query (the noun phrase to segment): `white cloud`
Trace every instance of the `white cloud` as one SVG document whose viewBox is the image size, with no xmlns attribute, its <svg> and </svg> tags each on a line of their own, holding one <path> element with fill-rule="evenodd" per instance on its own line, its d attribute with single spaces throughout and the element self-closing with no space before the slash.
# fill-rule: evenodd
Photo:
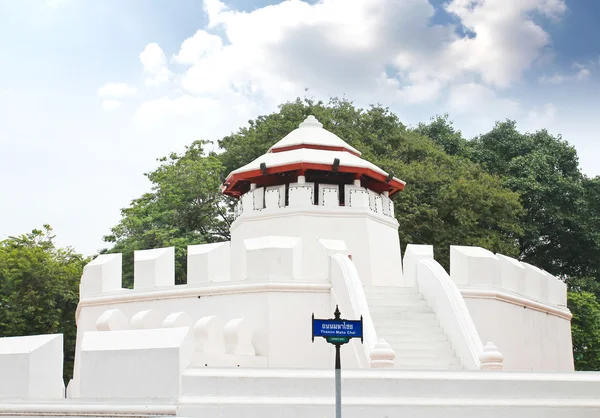
<svg viewBox="0 0 600 418">
<path fill-rule="evenodd" d="M 495 121 L 518 116 L 521 110 L 519 102 L 513 99 L 500 97 L 491 89 L 480 84 L 472 82 L 468 83 L 455 85 L 450 88 L 448 100 L 448 106 L 451 114 L 460 117 L 466 116 L 472 119 L 472 124 L 476 124 L 479 129 L 484 130 L 486 126 L 491 127 Z"/>
<path fill-rule="evenodd" d="M 523 127 L 527 130 L 533 131 L 541 129 L 548 129 L 553 128 L 557 120 L 558 110 L 554 104 L 550 103 L 547 103 L 540 107 L 537 107 L 531 110 L 530 111 L 524 121 Z"/>
<path fill-rule="evenodd" d="M 140 54 L 139 57 L 144 69 L 144 71 L 147 75 L 146 81 L 146 85 L 151 86 L 155 86 L 169 82 L 170 76 L 170 72 L 167 66 L 167 62 L 165 54 L 158 44 L 154 43 L 149 43 Z"/>
<path fill-rule="evenodd" d="M 209 33 L 203 30 L 198 30 L 193 36 L 185 40 L 182 44 L 179 53 L 174 58 L 175 61 L 184 64 L 192 64 L 207 56 L 209 56 L 220 51 L 223 45 L 220 37 Z"/>
<path fill-rule="evenodd" d="M 557 73 L 551 76 L 541 76 L 539 79 L 540 83 L 551 84 L 561 84 L 567 82 L 578 81 L 582 81 L 586 79 L 591 75 L 591 71 L 586 67 L 581 64 L 576 63 L 573 65 L 577 71 L 571 74 L 559 74 Z"/>
<path fill-rule="evenodd" d="M 135 95 L 137 91 L 137 89 L 125 83 L 117 83 L 111 82 L 106 84 L 98 90 L 98 95 L 101 97 L 105 97 L 120 98 Z"/>
<path fill-rule="evenodd" d="M 104 100 L 102 101 L 102 105 L 103 109 L 109 111 L 114 110 L 120 107 L 122 103 L 118 100 L 108 99 L 109 100 Z"/>
<path fill-rule="evenodd" d="M 219 0 L 204 0 L 208 24 L 183 42 L 171 62 L 186 65 L 170 73 L 164 51 L 156 44 L 149 44 L 140 56 L 146 72 L 165 81 L 171 79 L 178 98 L 165 97 L 143 104 L 136 114 L 136 126 L 154 125 L 172 120 L 182 125 L 189 114 L 206 124 L 210 132 L 219 132 L 222 118 L 214 109 L 219 108 L 231 115 L 231 106 L 256 110 L 249 117 L 274 110 L 278 104 L 304 95 L 307 87 L 310 95 L 320 98 L 345 95 L 361 106 L 376 102 L 387 104 L 397 112 L 419 104 L 427 104 L 430 113 L 449 110 L 475 129 L 489 129 L 496 119 L 528 117 L 529 113 L 516 98 L 504 97 L 507 88 L 514 86 L 537 61 L 549 56 L 550 36 L 533 18 L 538 13 L 557 20 L 567 8 L 563 0 L 449 0 L 443 7 L 458 20 L 455 25 L 436 25 L 431 22 L 436 10 L 428 0 L 323 0 L 314 4 L 296 0 L 286 1 L 247 12 L 236 11 Z M 233 129 L 239 125 L 223 120 L 223 125 Z M 586 69 L 580 68 L 578 77 L 584 78 Z M 186 93 L 176 92 L 180 87 Z"/>
</svg>

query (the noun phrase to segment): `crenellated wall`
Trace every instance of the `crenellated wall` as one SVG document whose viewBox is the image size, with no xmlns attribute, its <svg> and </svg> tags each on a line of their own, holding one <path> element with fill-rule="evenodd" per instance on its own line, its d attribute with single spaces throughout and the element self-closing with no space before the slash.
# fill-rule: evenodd
<svg viewBox="0 0 600 418">
<path fill-rule="evenodd" d="M 311 182 L 305 182 L 301 175 L 298 182 L 290 184 L 256 188 L 253 184 L 251 190 L 241 196 L 234 210 L 234 217 L 246 216 L 264 210 L 275 210 L 287 208 L 298 208 L 314 206 L 333 208 L 342 207 L 360 209 L 367 209 L 375 213 L 394 218 L 394 208 L 393 201 L 388 197 L 387 193 L 379 194 L 360 185 L 360 180 L 356 180 L 354 184 L 344 184 L 344 200 L 341 202 L 340 186 L 336 184 L 323 184 Z"/>
<path fill-rule="evenodd" d="M 450 277 L 459 288 L 483 342 L 492 340 L 504 356 L 504 369 L 512 370 L 574 371 L 573 359 L 570 321 L 572 316 L 567 307 L 567 287 L 563 281 L 532 265 L 477 247 L 450 246 Z"/>
</svg>

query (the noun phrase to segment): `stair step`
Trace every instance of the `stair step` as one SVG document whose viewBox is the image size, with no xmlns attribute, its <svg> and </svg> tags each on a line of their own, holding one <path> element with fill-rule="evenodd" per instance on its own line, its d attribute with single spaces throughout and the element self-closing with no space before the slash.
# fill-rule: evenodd
<svg viewBox="0 0 600 418">
<path fill-rule="evenodd" d="M 393 346 L 398 343 L 421 343 L 425 342 L 448 341 L 447 336 L 443 333 L 428 333 L 424 332 L 419 334 L 412 333 L 392 334 L 377 333 L 378 338 L 382 338 L 391 345 Z"/>
<path fill-rule="evenodd" d="M 422 295 L 418 293 L 406 294 L 400 294 L 378 293 L 365 293 L 365 297 L 366 297 L 368 301 L 373 301 L 377 303 L 388 300 L 393 301 L 423 301 L 425 300 Z"/>
<path fill-rule="evenodd" d="M 392 347 L 392 348 L 398 352 L 400 350 L 429 350 L 433 351 L 438 350 L 453 350 L 451 343 L 447 340 L 433 340 L 429 341 L 425 340 L 418 341 L 414 341 L 399 339 L 394 339 L 388 340 L 384 335 L 379 338 L 384 338 Z"/>
<path fill-rule="evenodd" d="M 405 349 L 392 345 L 392 347 L 396 354 L 396 359 L 405 358 L 419 358 L 428 359 L 443 360 L 449 361 L 454 358 L 455 358 L 455 354 L 454 350 L 446 348 L 437 349 L 435 348 L 429 348 L 426 346 L 422 346 L 421 348 L 411 349 Z"/>
<path fill-rule="evenodd" d="M 432 366 L 436 367 L 443 366 L 458 365 L 460 364 L 459 360 L 455 357 L 435 357 L 413 356 L 409 357 L 405 356 L 396 356 L 394 361 L 395 365 L 399 367 L 408 366 Z"/>
<path fill-rule="evenodd" d="M 389 323 L 395 324 L 406 323 L 416 323 L 421 322 L 423 325 L 440 324 L 436 316 L 433 312 L 383 312 L 385 313 L 378 312 L 374 312 L 371 315 L 376 327 L 380 323 L 385 326 Z"/>
<path fill-rule="evenodd" d="M 443 331 L 438 321 L 434 321 L 396 320 L 385 320 L 374 318 L 373 319 L 376 331 L 383 334 L 396 333 L 411 333 L 419 331 L 423 331 L 424 332 L 429 329 L 439 329 L 443 334 Z"/>
<path fill-rule="evenodd" d="M 383 286 L 364 286 L 363 289 L 366 294 L 382 293 L 387 294 L 419 294 L 418 289 L 411 287 L 405 287 Z"/>
<path fill-rule="evenodd" d="M 459 364 L 443 365 L 435 365 L 413 364 L 396 364 L 394 365 L 394 369 L 409 370 L 464 370 L 463 366 Z"/>
<path fill-rule="evenodd" d="M 424 301 L 421 303 L 399 304 L 377 304 L 370 308 L 371 314 L 399 314 L 415 312 L 424 313 L 433 313 L 430 306 Z"/>
</svg>

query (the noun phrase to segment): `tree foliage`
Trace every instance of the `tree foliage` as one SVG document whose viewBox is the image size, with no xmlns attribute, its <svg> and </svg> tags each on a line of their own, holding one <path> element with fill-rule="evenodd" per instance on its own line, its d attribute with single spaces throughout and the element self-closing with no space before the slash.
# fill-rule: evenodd
<svg viewBox="0 0 600 418">
<path fill-rule="evenodd" d="M 469 245 L 478 245 L 510 255 L 518 255 L 517 239 L 523 231 L 518 221 L 523 211 L 516 195 L 503 186 L 500 178 L 487 173 L 477 165 L 463 158 L 447 154 L 442 147 L 421 133 L 407 129 L 388 108 L 373 106 L 367 109 L 359 109 L 346 100 L 333 99 L 328 103 L 300 100 L 282 105 L 279 112 L 249 122 L 249 126 L 220 140 L 219 145 L 224 151 L 219 157 L 228 171 L 245 164 L 265 153 L 273 144 L 297 127 L 309 115 L 313 115 L 329 130 L 362 152 L 362 157 L 395 174 L 407 183 L 406 189 L 395 197 L 396 216 L 400 224 L 400 236 L 403 246 L 409 243 L 434 245 L 437 260 L 447 267 L 449 260 L 449 248 L 450 244 Z"/>
<path fill-rule="evenodd" d="M 65 354 L 64 371 L 65 382 L 68 382 L 72 375 L 76 333 L 75 313 L 79 298 L 79 283 L 84 265 L 89 261 L 69 248 L 56 248 L 50 226 L 46 225 L 40 230 L 36 229 L 30 233 L 0 241 L 0 337 L 59 333 L 63 333 Z"/>
<path fill-rule="evenodd" d="M 569 292 L 568 307 L 573 313 L 573 317 L 571 321 L 571 326 L 573 342 L 573 348 L 576 370 L 600 370 L 600 304 L 596 296 L 592 293 L 583 291 L 584 292 Z"/>
<path fill-rule="evenodd" d="M 153 185 L 151 191 L 134 200 L 128 208 L 122 209 L 122 221 L 111 230 L 111 234 L 105 237 L 105 241 L 115 244 L 109 251 L 123 253 L 124 261 L 124 287 L 131 287 L 133 283 L 133 251 L 138 250 L 174 246 L 176 251 L 176 275 L 178 283 L 186 283 L 186 245 L 215 242 L 229 239 L 229 226 L 232 220 L 228 198 L 221 194 L 220 187 L 223 167 L 219 159 L 213 155 L 207 155 L 204 151 L 205 141 L 197 141 L 187 147 L 183 154 L 172 154 L 159 160 L 160 166 L 155 170 L 145 175 Z"/>
<path fill-rule="evenodd" d="M 531 133 L 518 132 L 515 121 L 498 122 L 492 130 L 469 141 L 461 137 L 446 117 L 437 117 L 428 125 L 420 125 L 417 129 L 445 148 L 447 152 L 462 156 L 482 166 L 485 170 L 502 178 L 506 187 L 519 194 L 521 203 L 525 210 L 524 215 L 520 222 L 524 233 L 518 238 L 520 259 L 535 265 L 566 281 L 570 289 L 569 302 L 575 318 L 573 322 L 573 341 L 577 369 L 600 367 L 600 351 L 593 351 L 589 338 L 597 338 L 598 334 L 583 335 L 600 326 L 598 317 L 593 308 L 600 293 L 600 179 L 587 177 L 580 172 L 576 150 L 559 136 L 554 136 L 543 130 Z"/>
</svg>

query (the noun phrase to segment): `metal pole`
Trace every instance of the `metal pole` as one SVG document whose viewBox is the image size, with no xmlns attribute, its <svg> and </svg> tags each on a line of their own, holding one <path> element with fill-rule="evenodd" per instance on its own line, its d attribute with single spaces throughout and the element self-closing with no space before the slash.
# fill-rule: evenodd
<svg viewBox="0 0 600 418">
<path fill-rule="evenodd" d="M 336 349 L 335 370 L 335 379 L 336 401 L 336 418 L 341 418 L 341 371 L 340 348 L 340 344 L 335 344 Z"/>
</svg>

